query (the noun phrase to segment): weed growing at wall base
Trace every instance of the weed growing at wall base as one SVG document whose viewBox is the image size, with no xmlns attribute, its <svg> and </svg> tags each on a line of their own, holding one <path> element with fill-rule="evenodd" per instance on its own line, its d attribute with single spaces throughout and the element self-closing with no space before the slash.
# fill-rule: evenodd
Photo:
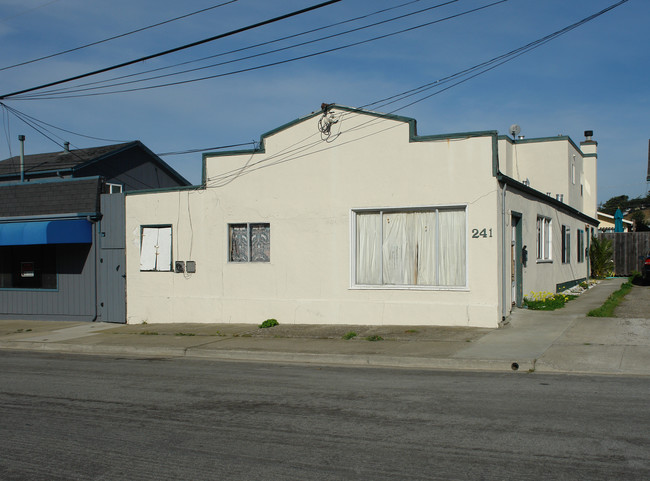
<svg viewBox="0 0 650 481">
<path fill-rule="evenodd" d="M 524 306 L 529 309 L 534 310 L 553 310 L 564 307 L 564 306 L 568 301 L 576 298 L 577 296 L 559 293 L 541 292 L 538 293 L 532 292 L 524 298 Z"/>
<path fill-rule="evenodd" d="M 266 319 L 260 326 L 259 324 L 259 328 L 270 328 L 279 325 L 278 321 L 275 319 Z"/>
</svg>

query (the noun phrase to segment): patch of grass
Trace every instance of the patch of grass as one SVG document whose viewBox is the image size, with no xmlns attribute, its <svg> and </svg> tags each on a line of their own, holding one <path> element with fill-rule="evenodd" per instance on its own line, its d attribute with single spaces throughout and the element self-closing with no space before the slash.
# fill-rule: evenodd
<svg viewBox="0 0 650 481">
<path fill-rule="evenodd" d="M 27 332 L 31 332 L 33 330 L 31 329 L 26 329 L 20 328 L 15 331 L 17 333 Z"/>
<path fill-rule="evenodd" d="M 146 330 L 139 333 L 141 335 L 159 335 L 159 333 L 154 331 L 146 331 Z"/>
<path fill-rule="evenodd" d="M 408 329 L 404 331 L 405 333 L 410 334 L 415 334 L 419 332 L 418 330 L 414 329 Z"/>
<path fill-rule="evenodd" d="M 366 337 L 365 340 L 373 342 L 379 341 L 383 341 L 384 340 L 383 337 L 382 337 L 378 335 L 373 335 Z"/>
<path fill-rule="evenodd" d="M 266 319 L 260 326 L 259 324 L 259 328 L 270 328 L 279 325 L 279 322 L 275 319 Z"/>
<path fill-rule="evenodd" d="M 356 332 L 350 331 L 342 336 L 342 339 L 347 340 L 349 340 L 357 336 L 358 335 Z"/>
<path fill-rule="evenodd" d="M 633 287 L 632 281 L 629 281 L 622 284 L 621 288 L 610 295 L 602 306 L 589 312 L 586 316 L 593 317 L 614 317 L 614 310 L 622 301 L 626 295 L 630 292 Z"/>
<path fill-rule="evenodd" d="M 224 334 L 217 330 L 213 336 L 224 337 L 227 335 L 225 334 Z"/>
<path fill-rule="evenodd" d="M 142 325 L 146 325 L 149 323 L 146 321 L 142 321 L 141 323 Z"/>
<path fill-rule="evenodd" d="M 189 333 L 179 332 L 174 335 L 179 336 L 194 336 L 197 334 L 193 333 Z"/>
</svg>

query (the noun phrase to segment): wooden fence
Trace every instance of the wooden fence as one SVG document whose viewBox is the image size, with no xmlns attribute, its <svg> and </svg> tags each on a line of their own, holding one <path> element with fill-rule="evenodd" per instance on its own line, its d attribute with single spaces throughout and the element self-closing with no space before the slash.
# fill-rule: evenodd
<svg viewBox="0 0 650 481">
<path fill-rule="evenodd" d="M 634 271 L 642 272 L 645 258 L 650 252 L 650 232 L 625 232 L 623 233 L 599 233 L 600 237 L 612 240 L 614 253 L 613 258 L 615 266 L 615 275 L 620 276 L 629 276 Z"/>
</svg>

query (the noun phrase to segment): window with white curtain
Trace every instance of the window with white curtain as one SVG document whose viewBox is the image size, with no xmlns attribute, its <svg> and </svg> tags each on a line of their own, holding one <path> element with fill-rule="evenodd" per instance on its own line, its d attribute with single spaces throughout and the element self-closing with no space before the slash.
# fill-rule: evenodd
<svg viewBox="0 0 650 481">
<path fill-rule="evenodd" d="M 440 208 L 420 209 L 363 210 L 353 211 L 356 241 L 354 284 L 360 286 L 421 286 L 466 287 L 466 249 L 467 245 L 466 208 Z"/>
<path fill-rule="evenodd" d="M 537 236 L 536 240 L 537 250 L 537 261 L 551 260 L 551 219 L 546 217 L 538 216 L 537 219 Z"/>
<path fill-rule="evenodd" d="M 141 238 L 140 271 L 162 271 L 167 272 L 172 271 L 172 227 L 168 225 L 166 226 L 141 226 Z"/>
</svg>

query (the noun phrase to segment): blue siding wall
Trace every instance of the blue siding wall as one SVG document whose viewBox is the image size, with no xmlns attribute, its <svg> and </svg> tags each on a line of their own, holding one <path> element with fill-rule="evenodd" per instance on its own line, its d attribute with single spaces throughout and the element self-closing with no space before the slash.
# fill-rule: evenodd
<svg viewBox="0 0 650 481">
<path fill-rule="evenodd" d="M 30 290 L 0 289 L 0 319 L 50 319 L 80 321 L 92 321 L 96 316 L 95 300 L 96 296 L 95 269 L 95 243 L 80 245 L 63 244 L 56 246 L 57 268 L 57 290 L 44 290 L 34 289 Z"/>
</svg>

